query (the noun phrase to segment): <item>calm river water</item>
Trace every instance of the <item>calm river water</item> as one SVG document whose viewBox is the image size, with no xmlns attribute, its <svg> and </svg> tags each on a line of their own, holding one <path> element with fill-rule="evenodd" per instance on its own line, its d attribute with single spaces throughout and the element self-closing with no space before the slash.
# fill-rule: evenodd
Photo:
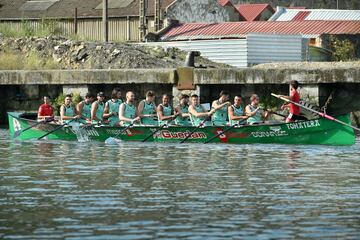
<svg viewBox="0 0 360 240">
<path fill-rule="evenodd" d="M 360 239 L 360 139 L 353 147 L 259 145 L 152 144 L 126 143 L 109 146 L 102 143 L 54 142 L 41 141 L 29 142 L 14 142 L 9 140 L 7 130 L 1 129 L 0 137 L 0 239 L 140 239 L 163 238 L 208 239 L 236 238 L 243 239 Z"/>
</svg>

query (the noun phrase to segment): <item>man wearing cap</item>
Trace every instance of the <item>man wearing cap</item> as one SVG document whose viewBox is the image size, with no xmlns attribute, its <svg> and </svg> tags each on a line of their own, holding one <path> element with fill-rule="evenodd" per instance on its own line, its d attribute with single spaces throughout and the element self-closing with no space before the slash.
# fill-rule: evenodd
<svg viewBox="0 0 360 240">
<path fill-rule="evenodd" d="M 96 101 L 92 103 L 91 112 L 91 119 L 93 123 L 102 123 L 103 121 L 103 115 L 105 103 L 104 104 L 105 96 L 103 92 L 99 92 L 97 95 L 97 101 Z"/>
</svg>

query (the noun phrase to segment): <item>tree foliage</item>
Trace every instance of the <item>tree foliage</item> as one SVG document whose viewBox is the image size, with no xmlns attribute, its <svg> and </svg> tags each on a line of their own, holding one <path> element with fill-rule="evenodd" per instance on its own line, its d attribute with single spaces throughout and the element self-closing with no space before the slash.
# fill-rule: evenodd
<svg viewBox="0 0 360 240">
<path fill-rule="evenodd" d="M 335 61 L 350 61 L 355 59 L 356 57 L 356 51 L 355 44 L 348 39 L 341 39 L 337 37 L 331 37 L 330 39 L 331 45 L 331 49 L 333 53 L 332 56 L 332 60 Z"/>
</svg>

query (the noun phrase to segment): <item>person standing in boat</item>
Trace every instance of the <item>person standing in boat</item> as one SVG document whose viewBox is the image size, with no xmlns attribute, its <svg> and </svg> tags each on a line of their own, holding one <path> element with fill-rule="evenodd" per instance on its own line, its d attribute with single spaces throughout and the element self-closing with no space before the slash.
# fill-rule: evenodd
<svg viewBox="0 0 360 240">
<path fill-rule="evenodd" d="M 137 109 L 137 114 L 141 119 L 141 124 L 146 125 L 157 125 L 157 121 L 156 119 L 157 115 L 156 112 L 155 97 L 155 93 L 152 91 L 148 91 L 147 90 L 145 99 L 141 101 L 140 102 Z"/>
<path fill-rule="evenodd" d="M 290 104 L 286 104 L 282 105 L 281 109 L 284 110 L 285 108 L 289 108 L 289 114 L 286 119 L 286 123 L 293 122 L 297 120 L 308 120 L 302 116 L 300 116 L 300 107 L 292 103 L 288 103 Z M 287 96 L 281 95 L 281 97 L 288 99 L 296 103 L 300 103 L 300 98 L 299 94 L 297 90 L 299 86 L 299 85 L 298 81 L 294 80 L 292 81 L 291 81 L 289 85 L 290 91 L 290 96 Z"/>
<path fill-rule="evenodd" d="M 227 124 L 228 123 L 227 118 L 228 120 L 228 105 L 232 105 L 231 104 L 228 100 L 229 100 L 229 93 L 226 91 L 221 91 L 220 94 L 219 99 L 212 102 L 212 109 L 216 109 L 216 110 L 212 116 L 212 121 L 213 125 L 218 126 L 223 126 Z"/>
<path fill-rule="evenodd" d="M 78 113 L 81 117 L 81 122 L 91 124 L 91 107 L 92 103 L 94 100 L 94 96 L 90 93 L 86 93 L 86 94 L 83 101 L 82 101 L 77 105 L 77 109 Z"/>
<path fill-rule="evenodd" d="M 191 126 L 192 124 L 191 125 L 190 115 L 188 110 L 189 106 L 189 95 L 183 94 L 180 97 L 180 101 L 179 105 L 175 108 L 175 112 L 179 114 L 176 118 L 175 121 L 176 125 L 183 126 Z"/>
<path fill-rule="evenodd" d="M 234 104 L 229 106 L 228 109 L 229 122 L 231 126 L 236 125 L 234 124 L 242 125 L 246 124 L 246 120 L 249 118 L 244 113 L 242 105 L 242 99 L 240 95 L 236 95 L 234 98 Z"/>
<path fill-rule="evenodd" d="M 37 117 L 38 121 L 43 121 L 49 119 L 54 118 L 54 109 L 51 105 L 51 100 L 49 96 L 45 95 L 43 98 L 44 103 L 40 106 L 38 110 L 38 114 Z"/>
<path fill-rule="evenodd" d="M 246 106 L 245 110 L 247 117 L 248 115 L 247 123 L 250 125 L 264 123 L 265 119 L 268 117 L 269 113 L 267 110 L 263 111 L 259 106 L 259 97 L 257 94 L 253 94 L 250 98 L 251 103 Z"/>
<path fill-rule="evenodd" d="M 130 91 L 126 93 L 126 102 L 122 103 L 119 108 L 119 115 L 120 125 L 123 126 L 128 126 L 138 121 L 140 121 L 140 117 L 136 116 L 135 96 L 133 92 Z"/>
<path fill-rule="evenodd" d="M 104 99 L 105 101 L 105 96 L 103 92 L 99 92 L 97 95 L 97 101 L 96 101 L 92 103 L 91 112 L 91 119 L 93 123 L 103 123 L 104 121 L 103 116 L 105 104 Z"/>
<path fill-rule="evenodd" d="M 174 114 L 174 110 L 170 103 L 170 98 L 168 94 L 164 94 L 162 97 L 162 103 L 158 105 L 157 109 L 158 123 L 159 125 L 170 124 L 170 125 L 174 123 L 173 120 L 180 114 Z"/>
<path fill-rule="evenodd" d="M 194 93 L 191 97 L 191 104 L 188 109 L 188 111 L 190 114 L 190 118 L 193 126 L 198 126 L 206 119 L 212 115 L 215 111 L 213 108 L 211 111 L 207 112 L 204 107 L 200 104 L 199 100 L 199 96 L 195 94 Z M 211 122 L 212 121 L 205 121 L 204 125 L 207 126 L 213 125 L 211 123 Z"/>
<path fill-rule="evenodd" d="M 118 88 L 114 88 L 111 95 L 111 99 L 106 102 L 105 105 L 103 116 L 103 118 L 108 120 L 110 126 L 119 126 L 119 113 L 118 113 L 121 102 L 122 104 L 121 95 L 121 90 Z"/>
<path fill-rule="evenodd" d="M 80 118 L 80 115 L 78 114 L 76 109 L 72 101 L 72 94 L 67 94 L 65 97 L 65 102 L 60 108 L 60 113 L 61 121 L 65 123 L 69 122 L 71 120 Z"/>
</svg>

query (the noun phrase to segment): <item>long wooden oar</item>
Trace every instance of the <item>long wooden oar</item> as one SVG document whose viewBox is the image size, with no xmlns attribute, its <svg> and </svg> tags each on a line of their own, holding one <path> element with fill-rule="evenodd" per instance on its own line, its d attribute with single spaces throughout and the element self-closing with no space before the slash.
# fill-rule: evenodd
<svg viewBox="0 0 360 240">
<path fill-rule="evenodd" d="M 105 140 L 105 143 L 110 143 L 115 141 L 115 139 L 116 139 L 123 133 L 134 125 L 134 123 L 129 124 L 127 127 L 126 127 L 123 129 L 113 137 L 110 137 Z"/>
<path fill-rule="evenodd" d="M 209 120 L 211 117 L 211 115 L 206 117 L 205 118 L 202 122 L 200 122 L 199 126 L 195 127 L 184 139 L 180 141 L 180 143 L 184 143 L 188 138 L 190 138 L 193 133 L 194 133 L 205 124 L 205 122 Z"/>
<path fill-rule="evenodd" d="M 21 135 L 24 132 L 32 128 L 38 126 L 36 125 L 42 124 L 48 122 L 50 122 L 54 120 L 54 118 L 50 118 L 46 119 L 39 121 L 36 123 L 22 130 L 19 130 L 14 133 L 14 139 Z"/>
<path fill-rule="evenodd" d="M 71 119 L 70 121 L 61 125 L 57 127 L 53 130 L 49 132 L 48 132 L 37 139 L 40 140 L 45 137 L 54 132 L 57 131 L 67 125 L 71 122 L 75 121 L 76 120 L 78 119 Z"/>
<path fill-rule="evenodd" d="M 231 126 L 225 130 L 222 131 L 208 140 L 203 143 L 206 144 L 210 142 L 219 136 L 226 133 L 227 132 L 234 128 L 238 126 L 238 124 L 235 124 Z"/>
<path fill-rule="evenodd" d="M 157 130 L 156 130 L 151 134 L 146 137 L 146 138 L 141 141 L 144 142 L 145 142 L 150 138 L 156 133 L 160 131 L 162 129 L 168 125 L 166 124 L 161 125 Z"/>
<path fill-rule="evenodd" d="M 360 132 L 360 128 L 355 127 L 350 124 L 346 123 L 335 118 L 324 113 L 320 112 L 317 111 L 302 105 L 298 103 L 292 101 L 279 95 L 277 95 L 273 93 L 271 93 L 271 95 L 282 100 L 300 107 L 317 114 L 329 120 L 334 121 L 338 123 L 349 127 Z"/>
</svg>

